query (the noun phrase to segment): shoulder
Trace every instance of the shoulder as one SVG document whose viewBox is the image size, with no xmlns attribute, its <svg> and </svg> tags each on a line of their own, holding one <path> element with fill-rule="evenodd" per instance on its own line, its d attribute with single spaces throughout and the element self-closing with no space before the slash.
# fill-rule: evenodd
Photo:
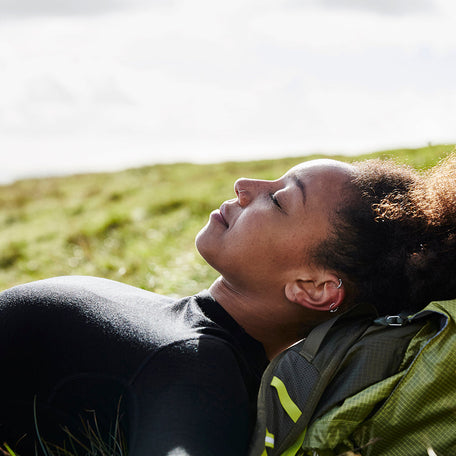
<svg viewBox="0 0 456 456">
<path fill-rule="evenodd" d="M 27 283 L 10 288 L 0 293 L 1 300 L 18 298 L 29 299 L 36 299 L 42 297 L 49 299 L 67 297 L 90 296 L 96 295 L 100 298 L 110 299 L 134 296 L 137 298 L 162 300 L 171 303 L 173 299 L 144 290 L 127 284 L 103 278 L 87 276 L 61 276 Z"/>
<path fill-rule="evenodd" d="M 63 276 L 27 283 L 10 288 L 0 293 L 0 307 L 5 308 L 13 306 L 43 311 L 50 308 L 54 311 L 61 309 L 77 311 L 82 311 L 89 314 L 93 312 L 99 315 L 117 313 L 121 312 L 127 315 L 134 312 L 139 313 L 144 309 L 151 310 L 151 304 L 166 306 L 173 302 L 173 299 L 122 283 L 102 278 L 83 276 Z"/>
<path fill-rule="evenodd" d="M 79 334 L 91 328 L 95 331 L 121 335 L 123 339 L 131 339 L 155 345 L 160 336 L 168 336 L 164 328 L 168 328 L 172 322 L 171 316 L 165 310 L 173 304 L 173 299 L 115 281 L 95 277 L 70 276 L 47 279 L 16 286 L 0 293 L 0 308 L 3 324 L 8 321 L 20 326 L 47 328 L 48 331 L 59 331 L 70 327 Z"/>
</svg>

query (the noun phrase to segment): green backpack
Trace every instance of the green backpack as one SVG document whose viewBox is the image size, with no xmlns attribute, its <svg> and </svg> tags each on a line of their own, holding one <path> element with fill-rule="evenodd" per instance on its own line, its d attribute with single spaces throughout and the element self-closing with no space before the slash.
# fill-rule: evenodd
<svg viewBox="0 0 456 456">
<path fill-rule="evenodd" d="M 324 323 L 313 329 L 306 339 L 296 344 L 275 358 L 264 373 L 258 399 L 258 418 L 249 456 L 289 456 L 302 455 L 323 456 L 349 454 L 401 456 L 426 455 L 428 451 L 447 451 L 442 456 L 456 455 L 456 354 L 456 335 L 453 318 L 456 314 L 456 300 L 443 303 L 432 303 L 423 311 L 411 317 L 405 315 L 377 318 L 373 308 L 359 306 Z M 443 370 L 443 379 L 438 375 Z"/>
</svg>

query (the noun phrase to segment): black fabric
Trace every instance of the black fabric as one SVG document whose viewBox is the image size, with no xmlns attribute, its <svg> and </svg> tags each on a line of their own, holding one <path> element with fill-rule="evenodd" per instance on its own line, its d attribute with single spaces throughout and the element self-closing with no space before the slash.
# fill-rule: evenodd
<svg viewBox="0 0 456 456">
<path fill-rule="evenodd" d="M 0 294 L 0 422 L 0 439 L 14 446 L 26 456 L 36 440 L 36 424 L 43 439 L 58 444 L 67 436 L 60 428 L 66 427 L 83 442 L 86 424 L 97 425 L 103 438 L 109 439 L 115 417 L 119 413 L 131 456 L 148 455 L 245 455 L 255 418 L 256 399 L 261 376 L 267 362 L 263 347 L 248 335 L 206 291 L 179 301 L 110 280 L 88 277 L 61 277 L 15 287 Z M 17 442 L 25 432 L 28 436 Z"/>
</svg>

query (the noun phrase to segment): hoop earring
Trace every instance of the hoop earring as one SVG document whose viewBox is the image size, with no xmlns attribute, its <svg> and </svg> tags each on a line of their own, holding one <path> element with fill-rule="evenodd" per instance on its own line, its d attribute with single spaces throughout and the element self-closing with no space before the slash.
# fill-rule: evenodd
<svg viewBox="0 0 456 456">
<path fill-rule="evenodd" d="M 338 311 L 339 309 L 340 308 L 336 307 L 336 303 L 334 301 L 329 307 L 329 311 L 330 313 L 334 313 Z"/>
<path fill-rule="evenodd" d="M 339 280 L 339 283 L 337 287 L 336 288 L 336 289 L 340 289 L 342 286 L 343 285 L 342 280 L 341 278 L 337 279 Z"/>
</svg>

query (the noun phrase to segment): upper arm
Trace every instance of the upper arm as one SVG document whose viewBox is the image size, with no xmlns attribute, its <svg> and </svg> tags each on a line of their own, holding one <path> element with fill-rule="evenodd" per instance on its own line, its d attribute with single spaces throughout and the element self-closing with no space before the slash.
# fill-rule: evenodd
<svg viewBox="0 0 456 456">
<path fill-rule="evenodd" d="M 165 455 L 226 456 L 246 454 L 249 437 L 249 399 L 236 356 L 229 345 L 220 340 L 205 337 L 163 349 L 148 362 L 133 383 L 132 388 L 136 408 L 133 418 L 130 422 L 130 456 L 139 456 L 144 454 Z"/>
</svg>

